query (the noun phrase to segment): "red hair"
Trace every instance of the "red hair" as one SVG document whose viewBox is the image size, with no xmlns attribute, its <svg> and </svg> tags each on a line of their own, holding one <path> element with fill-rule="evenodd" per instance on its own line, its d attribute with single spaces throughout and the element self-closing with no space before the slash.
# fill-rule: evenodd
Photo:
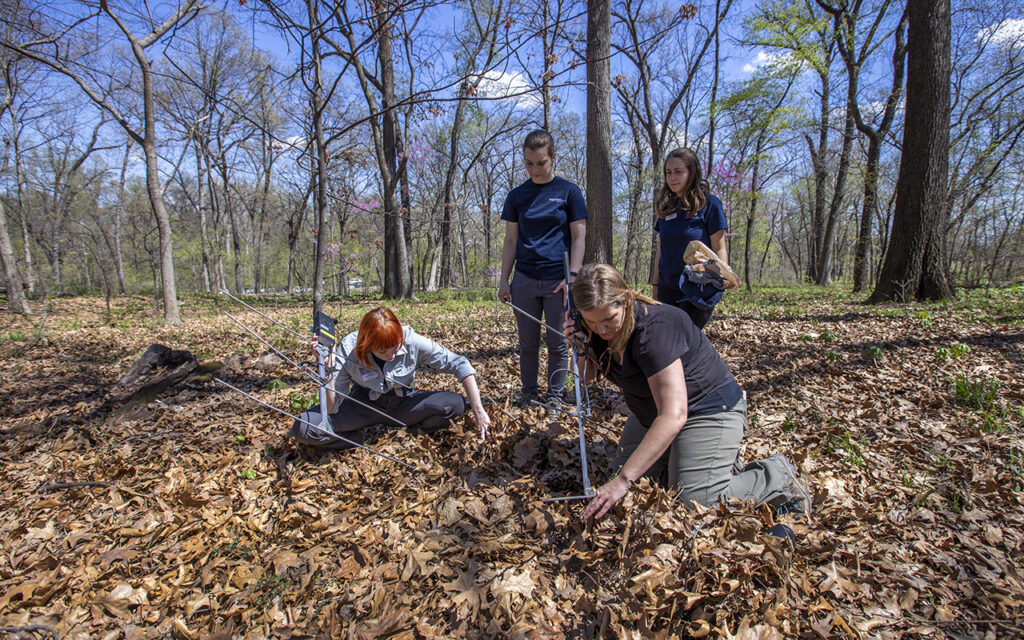
<svg viewBox="0 0 1024 640">
<path fill-rule="evenodd" d="M 359 325 L 357 341 L 354 352 L 357 359 L 367 366 L 371 366 L 370 355 L 372 351 L 382 351 L 401 345 L 403 340 L 403 330 L 396 316 L 390 309 L 383 307 L 378 307 L 365 314 Z"/>
</svg>

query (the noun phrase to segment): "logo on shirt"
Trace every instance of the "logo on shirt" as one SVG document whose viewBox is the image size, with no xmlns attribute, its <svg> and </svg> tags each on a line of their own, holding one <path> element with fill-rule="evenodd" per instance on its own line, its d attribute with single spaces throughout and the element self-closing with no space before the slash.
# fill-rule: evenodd
<svg viewBox="0 0 1024 640">
<path fill-rule="evenodd" d="M 549 198 L 549 202 L 555 202 L 560 204 L 565 202 L 565 200 L 564 199 L 556 198 Z"/>
</svg>

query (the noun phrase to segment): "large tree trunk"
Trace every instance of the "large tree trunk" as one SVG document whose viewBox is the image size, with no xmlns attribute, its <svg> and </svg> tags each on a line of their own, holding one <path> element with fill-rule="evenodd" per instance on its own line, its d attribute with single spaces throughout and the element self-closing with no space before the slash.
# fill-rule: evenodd
<svg viewBox="0 0 1024 640">
<path fill-rule="evenodd" d="M 384 296 L 390 298 L 411 297 L 412 291 L 406 237 L 405 219 L 396 201 L 396 188 L 398 180 L 397 142 L 398 130 L 397 113 L 395 107 L 395 89 L 390 17 L 386 12 L 379 12 L 378 17 L 378 54 L 382 92 L 382 135 L 384 163 L 382 171 L 385 236 L 385 277 Z"/>
<path fill-rule="evenodd" d="M 31 312 L 24 294 L 22 279 L 18 271 L 13 248 L 9 235 L 5 210 L 2 201 L 0 201 L 0 261 L 4 270 L 8 301 L 8 309 L 12 312 L 22 314 L 30 314 Z"/>
<path fill-rule="evenodd" d="M 610 0 L 588 0 L 587 62 L 587 136 L 586 159 L 587 169 L 586 200 L 589 217 L 587 224 L 585 262 L 598 262 L 611 264 L 613 260 L 612 228 L 613 224 L 612 209 L 610 49 Z"/>
<path fill-rule="evenodd" d="M 947 195 L 950 100 L 950 0 L 908 0 L 907 9 L 909 21 L 908 38 L 906 120 L 892 231 L 888 248 L 877 286 L 868 302 L 938 299 L 953 297 L 953 291 L 948 279 L 944 257 L 945 205 Z"/>
</svg>

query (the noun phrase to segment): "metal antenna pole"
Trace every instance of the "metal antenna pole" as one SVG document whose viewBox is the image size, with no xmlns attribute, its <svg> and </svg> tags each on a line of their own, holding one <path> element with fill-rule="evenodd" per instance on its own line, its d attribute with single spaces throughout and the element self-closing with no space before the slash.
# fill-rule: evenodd
<svg viewBox="0 0 1024 640">
<path fill-rule="evenodd" d="M 231 319 L 252 335 L 265 344 L 280 356 L 319 385 L 322 391 L 325 387 L 326 382 L 284 354 L 270 343 L 231 315 L 225 312 L 225 315 Z M 363 402 L 345 393 L 335 390 L 335 393 L 345 398 L 386 418 L 390 421 L 402 427 L 407 427 L 408 425 L 371 405 Z M 325 409 L 322 404 L 321 409 Z"/>
<path fill-rule="evenodd" d="M 278 326 L 303 340 L 308 340 L 308 337 L 290 328 L 278 321 L 265 314 L 236 297 L 225 289 L 221 289 L 220 293 L 224 294 L 245 307 L 277 325 Z"/>
<path fill-rule="evenodd" d="M 592 487 L 589 479 L 585 432 L 582 411 L 581 387 L 583 382 L 579 376 L 576 345 L 574 340 L 569 340 L 570 350 L 570 368 L 574 377 L 574 385 L 576 400 L 582 475 L 584 492 L 584 497 L 591 497 L 596 493 Z M 565 276 L 565 284 L 570 317 L 576 316 L 574 320 L 579 321 L 579 313 L 575 307 L 571 292 L 571 275 L 568 251 L 563 256 Z"/>
<path fill-rule="evenodd" d="M 379 456 L 397 463 L 411 469 L 415 469 L 414 467 L 400 460 L 366 446 L 343 437 L 328 429 L 324 429 L 320 426 L 309 422 L 280 409 L 230 384 L 219 378 L 214 378 L 215 381 L 233 390 L 242 394 L 263 406 L 293 419 L 307 425 L 329 437 L 363 449 Z M 322 410 L 322 415 L 327 415 Z"/>
</svg>

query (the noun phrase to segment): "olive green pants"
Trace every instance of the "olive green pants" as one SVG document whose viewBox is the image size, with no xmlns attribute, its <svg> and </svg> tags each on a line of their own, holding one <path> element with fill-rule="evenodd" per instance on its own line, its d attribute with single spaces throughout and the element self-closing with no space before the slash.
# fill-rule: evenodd
<svg viewBox="0 0 1024 640">
<path fill-rule="evenodd" d="M 732 497 L 773 505 L 784 503 L 793 497 L 789 478 L 785 470 L 772 459 L 763 460 L 747 464 L 737 473 L 733 472 L 746 424 L 746 398 L 740 398 L 736 405 L 729 409 L 713 414 L 689 418 L 668 449 L 648 470 L 644 475 L 660 483 L 666 489 L 679 491 L 677 498 L 709 506 Z M 619 469 L 636 449 L 647 432 L 648 425 L 644 425 L 631 413 L 626 421 L 613 468 Z"/>
</svg>

